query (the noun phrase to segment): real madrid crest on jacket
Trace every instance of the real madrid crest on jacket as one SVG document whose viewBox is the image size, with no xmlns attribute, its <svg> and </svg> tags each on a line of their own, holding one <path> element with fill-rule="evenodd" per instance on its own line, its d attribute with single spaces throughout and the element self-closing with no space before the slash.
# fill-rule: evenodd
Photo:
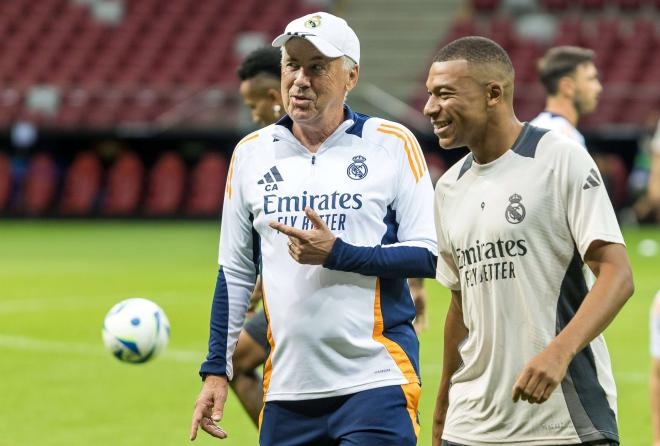
<svg viewBox="0 0 660 446">
<path fill-rule="evenodd" d="M 521 202 L 522 198 L 519 194 L 514 194 L 509 197 L 509 204 L 506 209 L 506 218 L 510 223 L 515 224 L 522 222 L 525 216 L 526 211 L 524 206 Z"/>
<path fill-rule="evenodd" d="M 433 191 L 421 149 L 411 132 L 400 124 L 355 113 L 345 107 L 345 121 L 325 140 L 316 153 L 309 152 L 291 133 L 292 121 L 286 116 L 277 123 L 245 137 L 235 149 L 228 176 L 221 235 L 219 263 L 223 268 L 229 297 L 226 334 L 212 338 L 209 359 L 202 368 L 202 372 L 211 372 L 226 363 L 230 374 L 232 350 L 242 321 L 239 316 L 251 290 L 250 284 L 258 270 L 262 275 L 265 307 L 268 315 L 270 351 L 264 374 L 267 400 L 313 399 L 348 394 L 373 388 L 419 382 L 418 343 L 411 322 L 416 313 L 403 274 L 384 268 L 371 274 L 351 272 L 359 269 L 343 269 L 337 265 L 300 265 L 288 255 L 285 237 L 267 226 L 270 221 L 279 221 L 302 230 L 313 229 L 304 212 L 306 206 L 313 208 L 338 238 L 334 245 L 349 244 L 361 247 L 372 247 L 387 256 L 400 256 L 401 250 L 413 250 L 429 262 L 413 265 L 418 272 L 428 277 L 435 275 L 436 244 L 432 213 Z M 336 262 L 351 262 L 348 252 Z M 222 314 L 213 318 L 222 321 Z"/>
</svg>

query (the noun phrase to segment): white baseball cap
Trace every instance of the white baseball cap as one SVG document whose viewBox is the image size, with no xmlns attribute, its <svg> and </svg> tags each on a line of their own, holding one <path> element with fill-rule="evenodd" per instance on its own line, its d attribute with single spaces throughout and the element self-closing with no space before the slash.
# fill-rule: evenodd
<svg viewBox="0 0 660 446">
<path fill-rule="evenodd" d="M 357 36 L 344 19 L 325 12 L 318 12 L 303 16 L 292 21 L 285 27 L 285 32 L 273 40 L 272 46 L 281 47 L 290 39 L 296 37 L 304 38 L 314 45 L 326 57 L 334 58 L 346 55 L 359 65 L 360 53 L 360 44 Z"/>
</svg>

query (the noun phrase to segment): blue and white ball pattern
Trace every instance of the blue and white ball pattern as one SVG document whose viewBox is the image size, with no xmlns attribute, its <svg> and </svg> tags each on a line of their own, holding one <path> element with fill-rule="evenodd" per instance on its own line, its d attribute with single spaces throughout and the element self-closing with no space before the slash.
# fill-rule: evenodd
<svg viewBox="0 0 660 446">
<path fill-rule="evenodd" d="M 103 328 L 103 340 L 109 351 L 117 358 L 122 361 L 132 363 L 144 363 L 156 357 L 164 350 L 168 343 L 170 335 L 170 326 L 169 321 L 163 310 L 156 304 L 148 299 L 140 298 L 132 298 L 120 302 L 111 308 L 105 318 Z"/>
</svg>

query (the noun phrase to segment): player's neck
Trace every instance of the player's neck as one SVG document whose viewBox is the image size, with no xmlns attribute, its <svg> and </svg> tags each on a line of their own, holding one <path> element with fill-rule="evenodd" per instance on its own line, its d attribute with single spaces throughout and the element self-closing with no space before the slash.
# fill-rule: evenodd
<svg viewBox="0 0 660 446">
<path fill-rule="evenodd" d="M 579 114 L 573 105 L 571 101 L 565 98 L 556 96 L 558 97 L 548 97 L 546 103 L 545 111 L 559 115 L 563 117 L 570 122 L 573 127 L 576 127 L 579 118 Z"/>
<path fill-rule="evenodd" d="M 509 150 L 513 146 L 521 131 L 523 126 L 513 114 L 503 121 L 495 121 L 488 124 L 485 131 L 479 141 L 470 145 L 469 149 L 472 153 L 474 160 L 479 164 L 487 164 L 497 159 Z"/>
<path fill-rule="evenodd" d="M 302 145 L 312 153 L 316 153 L 324 141 L 340 126 L 344 119 L 343 107 L 339 113 L 333 113 L 330 115 L 321 117 L 313 122 L 293 122 L 292 132 Z"/>
</svg>

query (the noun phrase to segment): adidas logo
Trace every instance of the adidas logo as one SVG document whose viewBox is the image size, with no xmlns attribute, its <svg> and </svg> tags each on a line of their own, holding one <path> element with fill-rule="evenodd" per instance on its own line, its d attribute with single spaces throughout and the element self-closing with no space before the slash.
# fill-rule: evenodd
<svg viewBox="0 0 660 446">
<path fill-rule="evenodd" d="M 586 190 L 601 185 L 601 180 L 598 173 L 595 169 L 591 169 L 589 174 L 587 177 L 585 184 L 583 186 L 583 190 Z"/>
<path fill-rule="evenodd" d="M 275 165 L 263 176 L 263 178 L 257 182 L 260 186 L 265 184 L 266 191 L 277 190 L 278 188 L 276 183 L 284 181 L 279 171 Z"/>
</svg>

